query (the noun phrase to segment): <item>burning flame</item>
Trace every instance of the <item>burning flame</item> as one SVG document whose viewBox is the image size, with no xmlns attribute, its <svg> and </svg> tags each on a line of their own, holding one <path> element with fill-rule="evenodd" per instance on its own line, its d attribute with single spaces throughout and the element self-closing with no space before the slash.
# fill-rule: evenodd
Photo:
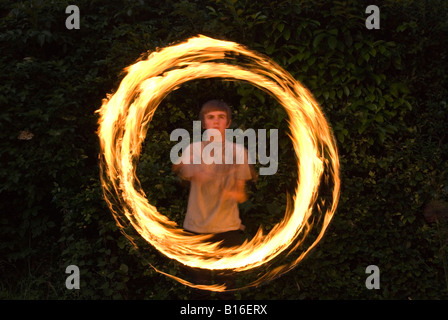
<svg viewBox="0 0 448 320">
<path fill-rule="evenodd" d="M 312 228 L 311 217 L 316 206 L 323 219 L 319 233 L 309 247 L 293 260 L 269 271 L 245 287 L 250 287 L 275 278 L 296 266 L 321 239 L 336 210 L 340 189 L 338 153 L 333 136 L 321 111 L 310 92 L 273 61 L 234 42 L 223 41 L 199 35 L 179 44 L 164 48 L 126 68 L 126 74 L 115 94 L 107 96 L 98 112 L 100 116 L 98 133 L 101 147 L 100 162 L 102 184 L 106 200 L 118 225 L 123 229 L 129 222 L 143 238 L 163 254 L 187 266 L 218 270 L 227 269 L 237 272 L 251 270 L 272 261 L 282 253 L 290 254 L 302 243 Z M 208 235 L 192 235 L 179 228 L 176 223 L 159 213 L 156 207 L 150 204 L 143 191 L 137 189 L 138 181 L 134 164 L 139 158 L 142 143 L 145 138 L 148 125 L 162 99 L 186 81 L 213 77 L 248 82 L 275 97 L 288 113 L 293 146 L 298 159 L 298 180 L 295 192 L 282 220 L 267 234 L 263 234 L 261 227 L 253 238 L 238 247 L 220 248 L 219 244 L 207 242 Z M 332 183 L 331 203 L 326 203 L 324 213 L 317 204 L 319 183 L 323 178 Z M 164 272 L 156 270 L 184 284 L 202 289 L 218 291 L 233 290 L 222 285 L 197 285 Z"/>
</svg>

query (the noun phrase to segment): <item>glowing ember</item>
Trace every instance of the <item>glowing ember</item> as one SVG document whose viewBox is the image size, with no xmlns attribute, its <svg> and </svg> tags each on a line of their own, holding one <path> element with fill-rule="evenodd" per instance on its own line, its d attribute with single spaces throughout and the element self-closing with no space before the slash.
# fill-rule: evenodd
<svg viewBox="0 0 448 320">
<path fill-rule="evenodd" d="M 98 133 L 101 146 L 101 177 L 105 198 L 119 226 L 123 228 L 129 222 L 143 238 L 166 256 L 188 266 L 219 270 L 224 269 L 240 272 L 253 269 L 272 261 L 282 253 L 287 254 L 292 252 L 302 243 L 312 228 L 311 219 L 313 208 L 322 216 L 320 229 L 314 241 L 295 259 L 266 273 L 245 287 L 253 286 L 274 278 L 296 266 L 322 237 L 335 212 L 339 197 L 339 162 L 335 142 L 324 116 L 310 93 L 288 73 L 271 60 L 245 48 L 237 43 L 198 36 L 180 44 L 165 48 L 134 64 L 125 69 L 127 73 L 116 92 L 103 101 L 102 107 L 97 111 L 100 115 Z M 182 230 L 172 221 L 158 212 L 157 208 L 151 205 L 141 190 L 136 190 L 137 180 L 133 163 L 138 159 L 148 126 L 158 106 L 165 96 L 185 82 L 205 78 L 221 78 L 247 82 L 269 93 L 284 107 L 289 117 L 292 143 L 299 162 L 298 169 L 298 181 L 292 203 L 288 204 L 284 217 L 268 234 L 264 235 L 261 228 L 251 240 L 238 247 L 220 248 L 217 243 L 207 243 L 205 235 L 192 235 Z M 332 183 L 332 196 L 323 211 L 317 201 L 319 184 L 322 178 Z M 223 285 L 196 285 L 158 270 L 156 270 L 187 285 L 203 289 L 219 291 L 229 290 Z M 240 57 L 244 57 L 244 64 L 237 61 Z"/>
</svg>

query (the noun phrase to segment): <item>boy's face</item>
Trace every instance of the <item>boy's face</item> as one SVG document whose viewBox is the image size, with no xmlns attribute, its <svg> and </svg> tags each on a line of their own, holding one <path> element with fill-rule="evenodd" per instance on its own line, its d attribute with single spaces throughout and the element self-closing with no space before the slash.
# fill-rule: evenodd
<svg viewBox="0 0 448 320">
<path fill-rule="evenodd" d="M 230 122 L 227 118 L 227 113 L 223 111 L 213 111 L 206 113 L 204 116 L 204 128 L 207 129 L 216 129 L 220 131 L 222 139 L 224 139 L 225 135 L 225 129 L 229 127 L 230 126 Z"/>
</svg>

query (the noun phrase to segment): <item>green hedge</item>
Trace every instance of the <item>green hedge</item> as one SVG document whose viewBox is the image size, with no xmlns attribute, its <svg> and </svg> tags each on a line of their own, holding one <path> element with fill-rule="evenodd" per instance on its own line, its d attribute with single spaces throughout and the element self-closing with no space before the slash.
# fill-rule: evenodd
<svg viewBox="0 0 448 320">
<path fill-rule="evenodd" d="M 367 1 L 334 1 L 330 3 L 315 1 L 76 1 L 81 13 L 80 30 L 67 30 L 65 25 L 67 1 L 36 1 L 3 1 L 1 22 L 0 141 L 0 201 L 1 218 L 0 266 L 1 298 L 51 299 L 189 299 L 192 290 L 155 272 L 147 262 L 175 274 L 180 273 L 180 267 L 140 241 L 140 250 L 136 250 L 118 229 L 103 199 L 98 166 L 97 110 L 106 94 L 116 90 L 123 76 L 122 70 L 146 53 L 200 34 L 241 43 L 272 58 L 310 89 L 321 106 L 336 136 L 340 154 L 342 192 L 337 212 L 323 240 L 298 267 L 281 277 L 259 287 L 237 292 L 237 298 L 250 299 L 442 299 L 448 298 L 447 221 L 427 223 L 422 212 L 431 200 L 448 201 L 447 90 L 448 4 L 444 1 L 384 1 L 381 5 L 381 29 L 369 31 L 365 26 Z M 176 127 L 190 128 L 202 101 L 211 98 L 225 98 L 233 107 L 235 128 L 278 128 L 280 135 L 280 166 L 277 175 L 262 178 L 250 186 L 251 199 L 240 208 L 250 236 L 261 223 L 266 230 L 280 220 L 286 204 L 286 192 L 291 192 L 296 178 L 292 173 L 295 163 L 284 111 L 272 98 L 252 86 L 209 79 L 188 83 L 169 95 L 161 104 L 151 124 L 138 167 L 138 176 L 149 199 L 167 216 L 181 223 L 188 191 L 170 171 L 168 152 L 173 143 L 169 141 L 169 133 Z M 81 269 L 81 290 L 65 289 L 65 267 L 76 264 Z M 381 289 L 366 290 L 366 266 L 376 264 L 381 270 Z"/>
</svg>

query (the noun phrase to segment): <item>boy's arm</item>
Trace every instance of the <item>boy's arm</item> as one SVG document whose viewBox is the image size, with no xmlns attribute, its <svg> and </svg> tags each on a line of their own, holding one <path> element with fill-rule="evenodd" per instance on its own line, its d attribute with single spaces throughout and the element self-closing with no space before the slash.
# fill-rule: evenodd
<svg viewBox="0 0 448 320">
<path fill-rule="evenodd" d="M 188 166 L 193 163 L 193 157 L 191 153 L 190 152 L 190 146 L 186 149 L 186 153 L 181 156 L 180 161 L 178 164 L 173 164 L 171 168 L 173 172 L 183 179 L 188 180 L 189 180 L 189 178 L 184 176 L 185 172 L 183 171 L 188 171 Z M 189 161 L 186 160 L 188 160 L 188 156 L 190 157 Z"/>
<path fill-rule="evenodd" d="M 242 165 L 237 165 L 237 177 L 234 189 L 224 191 L 224 199 L 232 199 L 238 202 L 238 203 L 242 203 L 248 200 L 248 196 L 245 188 L 247 180 L 256 180 L 257 176 L 252 164 L 249 164 L 248 154 L 246 149 L 234 149 L 234 153 L 238 154 L 238 152 L 243 152 L 244 157 L 244 161 Z M 236 145 L 233 146 L 236 148 Z"/>
<path fill-rule="evenodd" d="M 195 180 L 194 181 L 200 184 L 207 182 L 213 179 L 214 177 L 208 173 L 194 168 L 192 164 L 185 164 L 181 162 L 181 163 L 172 165 L 172 171 L 178 175 L 181 179 L 191 181 Z"/>
<path fill-rule="evenodd" d="M 181 173 L 183 173 L 182 170 L 185 166 L 182 162 L 178 164 L 173 164 L 172 167 L 172 171 L 176 174 L 182 179 L 185 180 L 189 180 Z"/>
<path fill-rule="evenodd" d="M 180 164 L 173 164 L 172 166 L 172 170 L 174 173 L 178 174 L 181 169 L 182 165 L 182 163 L 178 163 Z"/>
<path fill-rule="evenodd" d="M 233 190 L 225 190 L 224 193 L 224 198 L 227 199 L 231 199 L 237 201 L 238 203 L 242 203 L 248 200 L 247 195 L 245 188 L 246 181 L 244 180 L 237 180 L 236 183 L 236 188 Z"/>
</svg>

